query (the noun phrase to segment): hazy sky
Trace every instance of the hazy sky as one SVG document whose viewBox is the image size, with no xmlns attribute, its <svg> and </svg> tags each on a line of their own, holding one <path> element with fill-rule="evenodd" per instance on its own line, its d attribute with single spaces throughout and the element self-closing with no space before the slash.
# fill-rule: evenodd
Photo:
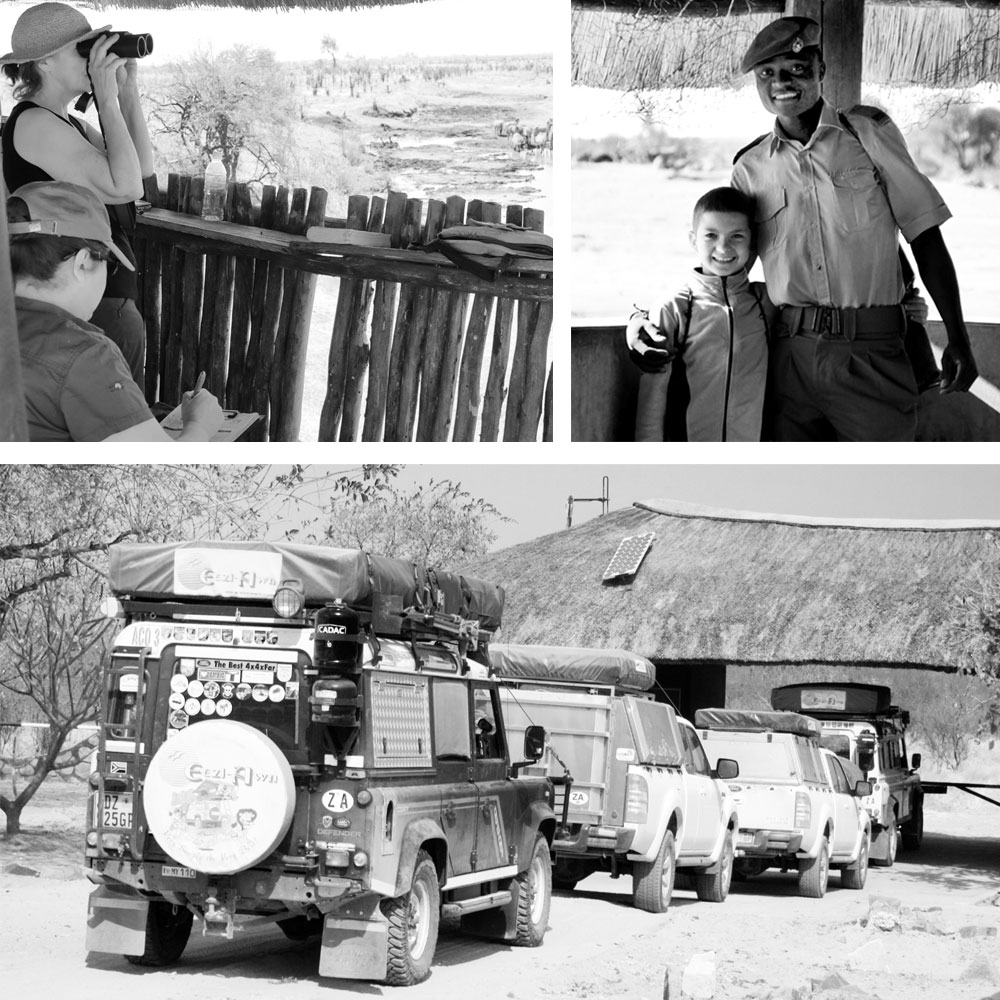
<svg viewBox="0 0 1000 1000">
<path fill-rule="evenodd" d="M 566 528 L 567 497 L 600 497 L 603 476 L 608 475 L 611 511 L 629 506 L 636 500 L 666 498 L 716 507 L 769 513 L 856 518 L 995 520 L 1000 526 L 1000 468 L 994 465 L 947 466 L 825 465 L 678 465 L 673 466 L 597 465 L 408 465 L 400 476 L 400 484 L 426 482 L 429 478 L 458 480 L 470 493 L 488 500 L 516 522 L 497 525 L 497 549 Z M 574 525 L 600 515 L 600 503 L 574 503 Z"/>
<path fill-rule="evenodd" d="M 98 10 L 83 2 L 75 3 L 94 28 L 108 24 L 133 32 L 148 32 L 154 36 L 154 52 L 145 60 L 151 64 L 182 58 L 200 46 L 219 52 L 240 43 L 270 48 L 280 60 L 312 60 L 324 56 L 319 45 L 326 34 L 336 38 L 341 56 L 388 56 L 411 52 L 419 55 L 476 54 L 512 54 L 550 52 L 558 4 L 540 0 L 505 0 L 499 12 L 481 0 L 433 0 L 423 3 L 355 11 L 283 10 L 253 10 L 191 6 L 172 10 L 151 10 L 105 6 Z M 18 15 L 37 0 L 0 0 L 0 53 L 8 51 L 11 31 Z M 484 28 L 483 9 L 491 11 Z"/>
</svg>

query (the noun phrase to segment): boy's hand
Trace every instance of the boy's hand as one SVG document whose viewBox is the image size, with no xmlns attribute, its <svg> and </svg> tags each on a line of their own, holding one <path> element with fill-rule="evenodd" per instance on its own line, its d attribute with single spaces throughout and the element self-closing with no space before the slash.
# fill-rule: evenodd
<svg viewBox="0 0 1000 1000">
<path fill-rule="evenodd" d="M 661 371 L 671 362 L 672 354 L 666 346 L 667 337 L 661 333 L 656 325 L 649 320 L 647 311 L 638 310 L 631 316 L 626 329 L 626 339 L 631 359 L 642 371 L 653 372 Z"/>
<path fill-rule="evenodd" d="M 922 325 L 926 325 L 928 314 L 928 303 L 914 286 L 905 294 L 902 304 L 908 320 Z"/>
</svg>

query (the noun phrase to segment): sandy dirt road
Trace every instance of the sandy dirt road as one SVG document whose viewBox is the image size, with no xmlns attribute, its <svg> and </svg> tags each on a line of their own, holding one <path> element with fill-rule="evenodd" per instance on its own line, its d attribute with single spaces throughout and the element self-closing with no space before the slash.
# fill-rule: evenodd
<svg viewBox="0 0 1000 1000">
<path fill-rule="evenodd" d="M 481 1000 L 540 997 L 588 1000 L 660 1000 L 669 969 L 670 997 L 681 997 L 682 972 L 694 953 L 715 951 L 717 966 L 715 997 L 734 1000 L 792 997 L 791 988 L 828 1000 L 851 996 L 887 1000 L 978 1000 L 1000 994 L 1000 841 L 996 837 L 997 809 L 955 814 L 944 801 L 927 815 L 927 836 L 919 854 L 902 855 L 893 869 L 873 869 L 863 892 L 843 890 L 835 873 L 824 900 L 799 898 L 793 876 L 772 872 L 735 886 L 726 903 L 699 903 L 691 891 L 677 890 L 670 911 L 658 917 L 631 908 L 629 880 L 596 875 L 553 899 L 547 937 L 539 949 L 517 949 L 452 933 L 442 934 L 430 980 L 404 991 L 375 984 L 322 980 L 316 975 L 318 944 L 287 942 L 276 928 L 250 929 L 231 942 L 194 935 L 179 965 L 167 970 L 137 970 L 118 957 L 84 952 L 87 882 L 72 869 L 54 868 L 40 877 L 0 875 L 0 980 L 3 996 L 23 1000 L 53 997 L 92 1000 L 140 996 L 145 1000 L 174 1000 L 185 995 L 225 1000 L 308 1000 L 335 995 L 475 998 Z M 862 926 L 872 896 L 891 896 L 930 915 L 944 935 L 908 927 L 888 933 Z M 838 971 L 848 986 L 813 992 L 810 984 Z M 977 936 L 961 937 L 959 929 L 975 927 Z"/>
</svg>

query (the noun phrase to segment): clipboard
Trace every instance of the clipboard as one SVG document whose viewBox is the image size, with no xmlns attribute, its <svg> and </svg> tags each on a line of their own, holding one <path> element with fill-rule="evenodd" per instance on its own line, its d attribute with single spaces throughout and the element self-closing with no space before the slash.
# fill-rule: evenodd
<svg viewBox="0 0 1000 1000">
<path fill-rule="evenodd" d="M 243 412 L 235 410 L 223 410 L 224 422 L 209 441 L 236 441 L 259 422 L 261 418 L 257 412 Z M 178 438 L 183 428 L 182 411 L 182 406 L 178 405 L 161 420 L 161 426 L 166 433 L 174 438 Z"/>
</svg>

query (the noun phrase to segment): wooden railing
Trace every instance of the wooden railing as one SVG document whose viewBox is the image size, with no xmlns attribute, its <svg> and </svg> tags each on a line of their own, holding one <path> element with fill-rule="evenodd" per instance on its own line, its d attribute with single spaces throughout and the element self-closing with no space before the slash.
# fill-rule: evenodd
<svg viewBox="0 0 1000 1000">
<path fill-rule="evenodd" d="M 426 202 L 392 191 L 385 197 L 351 196 L 346 220 L 326 219 L 326 191 L 265 187 L 259 207 L 252 204 L 246 184 L 230 184 L 223 222 L 201 220 L 203 179 L 170 175 L 165 196 L 153 186 L 146 191 L 151 207 L 139 217 L 137 248 L 141 275 L 140 303 L 147 329 L 146 398 L 173 405 L 203 370 L 208 388 L 229 408 L 262 413 L 261 436 L 271 440 L 297 440 L 301 431 L 305 360 L 318 273 L 341 278 L 330 342 L 326 395 L 319 418 L 320 441 L 552 440 L 552 368 L 547 356 L 552 319 L 552 262 L 525 259 L 491 283 L 457 267 L 441 255 L 407 248 L 430 241 L 446 226 L 475 221 L 501 221 L 542 231 L 542 212 L 455 197 Z M 322 225 L 389 234 L 390 247 L 342 246 L 334 250 L 304 238 L 308 228 Z"/>
</svg>

